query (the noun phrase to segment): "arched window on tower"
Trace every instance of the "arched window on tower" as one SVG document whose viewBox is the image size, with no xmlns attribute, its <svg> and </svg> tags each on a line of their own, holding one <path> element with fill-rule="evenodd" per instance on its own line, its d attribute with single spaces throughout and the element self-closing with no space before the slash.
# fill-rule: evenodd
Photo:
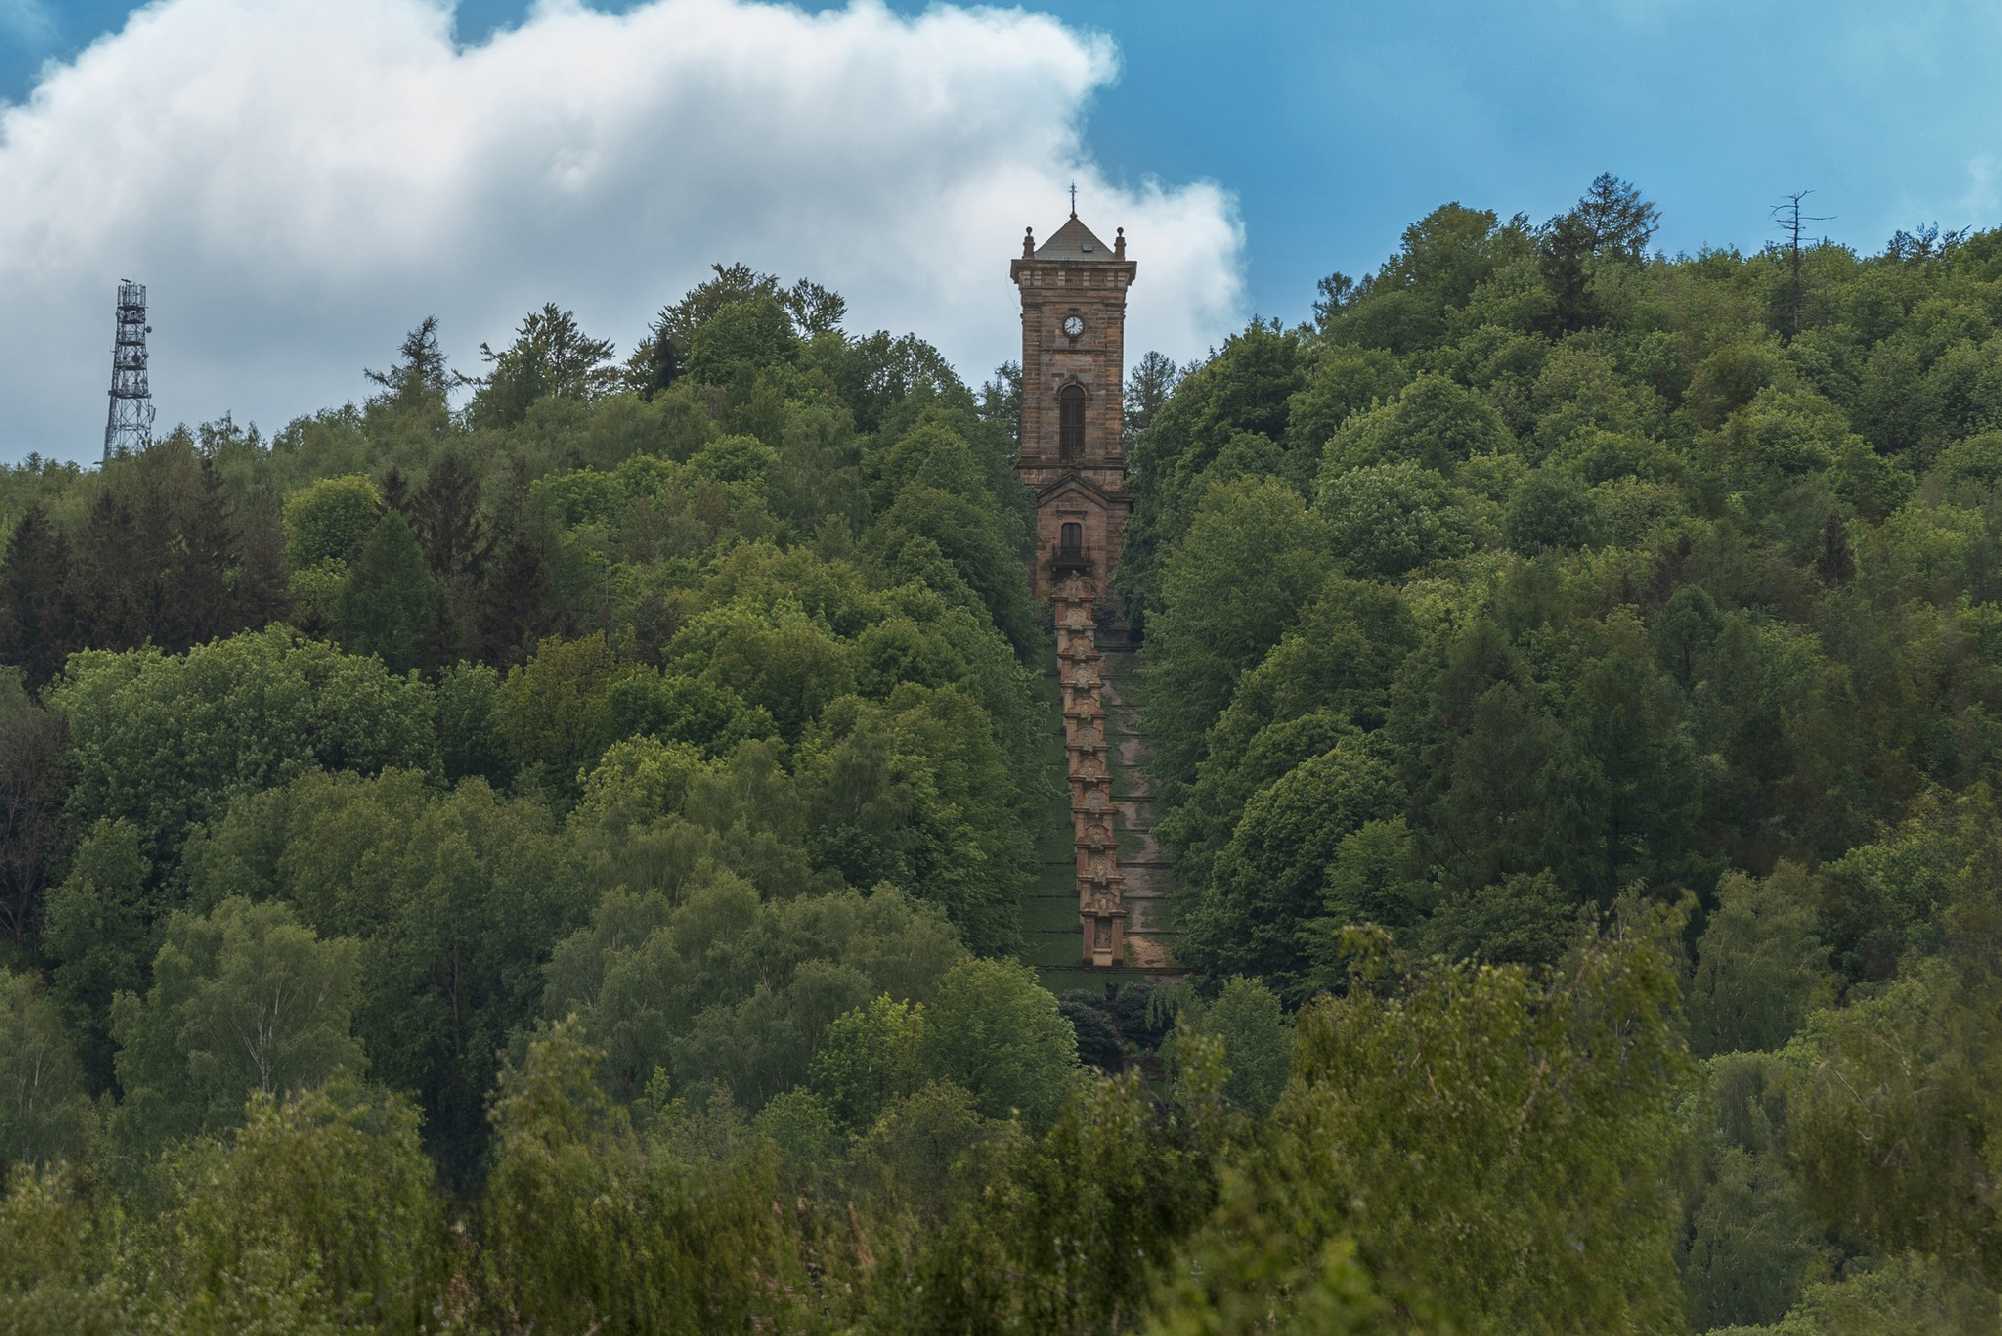
<svg viewBox="0 0 2002 1336">
<path fill-rule="evenodd" d="M 1081 387 L 1070 383 L 1059 391 L 1060 458 L 1065 461 L 1073 461 L 1081 458 L 1084 450 L 1085 426 L 1085 395 Z"/>
<path fill-rule="evenodd" d="M 1084 550 L 1082 522 L 1064 521 L 1059 527 L 1056 545 L 1052 553 L 1052 574 L 1061 579 L 1065 574 L 1088 572 L 1091 566 Z"/>
</svg>

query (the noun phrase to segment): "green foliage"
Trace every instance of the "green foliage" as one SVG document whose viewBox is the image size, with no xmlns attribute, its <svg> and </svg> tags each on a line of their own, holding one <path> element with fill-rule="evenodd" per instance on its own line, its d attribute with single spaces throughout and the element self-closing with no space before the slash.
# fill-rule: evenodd
<svg viewBox="0 0 2002 1336">
<path fill-rule="evenodd" d="M 437 589 L 421 548 L 405 519 L 394 511 L 384 515 L 358 550 L 341 592 L 337 613 L 340 641 L 349 651 L 379 657 L 392 671 L 403 672 L 429 658 L 437 621 Z"/>
<path fill-rule="evenodd" d="M 1886 1252 L 1909 1248 L 1938 1257 L 1960 1274 L 1979 1279 L 1990 1290 L 2002 1289 L 2002 1232 L 1992 1166 L 2001 1106 L 1985 1060 L 2002 1038 L 1996 1003 L 2002 992 L 1993 978 L 1963 979 L 1945 962 L 1927 962 L 1891 984 L 1880 996 L 1814 1015 L 1786 1053 L 1790 1066 L 1789 1135 L 1806 1201 L 1822 1217 L 1856 1230 Z"/>
<path fill-rule="evenodd" d="M 48 700 L 69 722 L 77 778 L 68 805 L 80 824 L 107 817 L 132 820 L 155 858 L 169 858 L 194 826 L 219 814 L 232 796 L 275 786 L 312 767 L 373 772 L 392 765 L 435 770 L 437 751 L 428 686 L 390 673 L 380 662 L 340 653 L 334 647 L 273 628 L 206 645 L 177 657 L 146 649 L 117 653 L 92 651 L 77 655 Z"/>
<path fill-rule="evenodd" d="M 490 366 L 486 376 L 465 381 L 478 387 L 468 412 L 472 420 L 482 426 L 507 426 L 522 423 L 534 406 L 545 401 L 586 401 L 610 391 L 619 380 L 619 371 L 611 365 L 612 343 L 585 335 L 571 313 L 551 302 L 523 317 L 513 343 L 496 354 L 485 341 L 480 346 L 481 359 Z"/>
<path fill-rule="evenodd" d="M 608 694 L 618 668 L 602 632 L 570 642 L 553 636 L 542 641 L 529 661 L 510 670 L 494 705 L 494 726 L 507 745 L 511 763 L 517 768 L 536 766 L 545 779 L 567 789 L 614 740 Z"/>
<path fill-rule="evenodd" d="M 1177 1052 L 1197 1037 L 1206 1037 L 1220 1044 L 1227 1074 L 1222 1093 L 1231 1106 L 1260 1117 L 1270 1112 L 1286 1086 L 1293 1025 L 1274 993 L 1261 982 L 1239 976 L 1227 981 L 1213 1004 L 1185 1003 L 1177 1015 L 1173 1044 Z"/>
<path fill-rule="evenodd" d="M 1437 374 L 1425 374 L 1406 384 L 1393 400 L 1349 418 L 1326 444 L 1322 468 L 1330 475 L 1375 465 L 1408 462 L 1438 473 L 1450 474 L 1459 464 L 1478 457 L 1500 453 L 1512 447 L 1512 438 L 1500 415 L 1483 397 Z"/>
<path fill-rule="evenodd" d="M 64 809 L 71 773 L 67 727 L 55 712 L 28 698 L 19 669 L 0 669 L 0 939 L 10 938 L 19 947 L 41 918 L 43 898 L 72 836 Z"/>
<path fill-rule="evenodd" d="M 117 992 L 143 988 L 166 912 L 167 897 L 156 887 L 140 833 L 130 821 L 95 822 L 79 843 L 64 881 L 50 893 L 42 941 L 55 966 L 52 972 L 53 992 L 80 1023 L 83 1058 L 93 1091 L 106 1088 L 112 1081 L 112 1049 L 108 1014 Z"/>
<path fill-rule="evenodd" d="M 133 1329 L 139 1278 L 125 1249 L 125 1226 L 118 1209 L 94 1204 L 74 1169 L 60 1164 L 41 1169 L 17 1164 L 0 1195 L 0 1329 L 23 1332 L 70 1332 L 85 1336 L 108 1336 Z"/>
<path fill-rule="evenodd" d="M 368 536 L 375 530 L 384 504 L 378 487 L 364 475 L 322 478 L 287 496 L 283 507 L 288 561 L 295 570 L 303 570 L 325 562 L 346 562 L 352 559 Z"/>
<path fill-rule="evenodd" d="M 851 697 L 832 702 L 800 749 L 798 768 L 813 820 L 813 842 L 821 858 L 851 885 L 892 884 L 944 910 L 970 948 L 984 953 L 1007 949 L 1017 941 L 1016 916 L 1028 859 L 1023 833 L 1015 822 L 1005 761 L 975 700 L 957 689 L 936 690 L 905 684 L 881 705 Z"/>
<path fill-rule="evenodd" d="M 925 1012 L 921 1003 L 899 1002 L 884 993 L 862 1007 L 835 1018 L 811 1064 L 811 1080 L 836 1115 L 851 1126 L 868 1126 L 891 1103 L 915 1091 L 924 1071 Z"/>
<path fill-rule="evenodd" d="M 1055 997 L 1039 985 L 1030 969 L 1011 961 L 975 959 L 960 962 L 940 978 L 927 1005 L 921 1045 L 925 1070 L 956 1082 L 973 1093 L 977 1108 L 988 1117 L 1005 1118 L 1017 1113 L 1032 1129 L 1044 1127 L 1054 1118 L 1077 1071 L 1076 1031 L 1060 1012 Z"/>
<path fill-rule="evenodd" d="M 183 913 L 170 917 L 146 995 L 122 992 L 113 1000 L 111 1028 L 120 1048 L 116 1066 L 125 1097 L 118 1110 L 117 1129 L 131 1145 L 151 1148 L 179 1136 L 209 1133 L 236 1125 L 248 1094 L 278 1096 L 319 1085 L 337 1071 L 360 1072 L 366 1058 L 350 1030 L 360 988 L 360 944 L 349 937 L 317 938 L 288 907 L 230 898 L 202 918 Z"/>
<path fill-rule="evenodd" d="M 445 1279 L 447 1245 L 442 1206 L 433 1189 L 431 1167 L 418 1144 L 418 1113 L 404 1101 L 343 1079 L 278 1100 L 263 1092 L 251 1095 L 244 1123 L 225 1142 L 205 1137 L 167 1155 L 158 1169 L 167 1204 L 157 1224 L 163 1247 L 157 1321 L 170 1330 L 237 1331 L 277 1322 L 284 1309 L 247 1280 L 271 1275 L 299 1305 L 285 1320 L 339 1330 L 414 1332 L 430 1328 L 433 1302 Z"/>
<path fill-rule="evenodd" d="M 90 1106 L 75 1045 L 56 1006 L 33 975 L 0 968 L 0 1032 L 7 1040 L 0 1052 L 0 1173 L 18 1164 L 39 1164 L 81 1151 L 90 1123 Z"/>
<path fill-rule="evenodd" d="M 1804 1203 L 1788 1165 L 1786 1076 L 1781 1060 L 1771 1055 L 1746 1053 L 1717 1057 L 1704 1065 L 1701 1082 L 1683 1096 L 1684 1130 L 1678 1168 L 1684 1195 L 1684 1225 L 1677 1256 L 1691 1326 L 1699 1330 L 1776 1322 L 1795 1306 L 1805 1288 L 1824 1277 L 1834 1253 Z"/>
<path fill-rule="evenodd" d="M 1778 1049 L 1792 1037 L 1810 1012 L 1834 1001 L 1834 980 L 1819 931 L 1816 882 L 1798 866 L 1783 863 L 1769 878 L 1755 879 L 1734 872 L 1720 882 L 1718 907 L 1710 917 L 1697 951 L 1698 965 L 1688 998 L 1692 1045 L 1699 1054 Z"/>
<path fill-rule="evenodd" d="M 374 1079 L 417 1096 L 428 1113 L 426 1136 L 449 1166 L 462 1172 L 476 1160 L 497 1053 L 513 1030 L 533 1020 L 539 998 L 538 961 L 586 916 L 563 872 L 564 850 L 548 810 L 531 799 L 504 800 L 477 778 L 443 794 L 407 770 L 371 777 L 313 771 L 281 788 L 238 801 L 211 829 L 188 846 L 186 869 L 191 897 L 199 905 L 224 903 L 229 896 L 276 896 L 317 934 L 358 940 L 360 981 L 353 1022 Z"/>
<path fill-rule="evenodd" d="M 687 1163 L 635 1132 L 621 1108 L 609 1102 L 593 1080 L 597 1057 L 572 1024 L 557 1024 L 532 1042 L 521 1066 L 504 1072 L 493 1110 L 497 1150 L 481 1209 L 484 1236 L 481 1327 L 712 1331 L 767 1325 L 793 1329 L 810 1304 L 796 1240 L 771 1199 L 776 1186 L 773 1157 L 755 1152 L 712 1166 Z"/>
<path fill-rule="evenodd" d="M 698 616 L 679 632 L 667 648 L 669 666 L 737 692 L 748 704 L 766 710 L 787 740 L 795 740 L 829 703 L 854 689 L 855 650 L 796 604 L 758 611 L 739 603 L 713 609 Z"/>
<path fill-rule="evenodd" d="M 1920 1331 L 1941 1333 L 1945 1336 L 1973 1336 L 1993 1329 L 1998 1315 L 1995 1294 L 1956 1275 L 1938 1260 L 1907 1253 L 1837 1281 L 1809 1286 L 1799 1304 L 1775 1327 L 1758 1329 L 1782 1336 L 1886 1336 Z"/>
<path fill-rule="evenodd" d="M 859 1308 L 870 1329 L 898 1333 L 951 1331 L 1084 1333 L 1127 1328 L 1140 1316 L 1152 1279 L 1210 1205 L 1212 1165 L 1209 1149 L 1182 1116 L 1152 1109 L 1135 1076 L 1080 1084 L 1042 1138 L 996 1137 L 959 1163 L 980 1159 L 986 1186 L 978 1201 L 962 1201 L 945 1221 L 871 1242 L 882 1250 Z"/>
<path fill-rule="evenodd" d="M 1392 817 L 1400 799 L 1394 773 L 1357 742 L 1343 742 L 1324 754 L 1303 761 L 1250 799 L 1230 840 L 1216 859 L 1214 874 L 1188 912 L 1183 928 L 1182 951 L 1194 966 L 1219 978 L 1245 974 L 1272 980 L 1283 990 L 1295 988 L 1304 963 L 1300 928 L 1323 908 L 1328 872 L 1344 839 L 1368 822 Z"/>
<path fill-rule="evenodd" d="M 1432 950 L 1450 959 L 1498 965 L 1545 966 L 1556 963 L 1578 935 L 1580 920 L 1576 904 L 1548 871 L 1531 874 L 1511 874 L 1495 884 L 1474 890 L 1460 889 L 1443 897 L 1419 936 Z"/>
<path fill-rule="evenodd" d="M 1410 460 L 1334 472 L 1324 478 L 1317 497 L 1316 510 L 1327 521 L 1330 540 L 1356 574 L 1369 578 L 1396 579 L 1435 561 L 1464 554 L 1471 544 L 1452 506 L 1445 480 L 1436 472 Z"/>
<path fill-rule="evenodd" d="M 591 923 L 558 944 L 548 966 L 542 1008 L 551 1018 L 577 1013 L 585 1035 L 604 1050 L 607 1088 L 626 1101 L 638 1098 L 659 1068 L 684 1092 L 714 1083 L 752 1111 L 783 1091 L 815 1079 L 814 1061 L 836 1020 L 884 994 L 899 1001 L 934 1001 L 941 983 L 964 954 L 950 926 L 936 911 L 882 887 L 867 897 L 851 892 L 764 902 L 739 876 L 700 866 L 670 902 L 663 896 L 614 892 L 601 902 Z M 1035 1058 L 1032 1038 L 995 1035 L 989 1044 L 966 1041 L 976 1058 L 990 1047 L 1024 1044 Z"/>
<path fill-rule="evenodd" d="M 689 348 L 688 371 L 699 379 L 714 384 L 729 384 L 741 375 L 787 363 L 796 355 L 797 341 L 790 316 L 776 295 L 758 294 L 727 303 L 710 314 L 695 333 Z"/>
<path fill-rule="evenodd" d="M 962 1086 L 943 1080 L 927 1082 L 891 1103 L 851 1144 L 849 1178 L 860 1195 L 885 1214 L 907 1214 L 934 1224 L 982 1187 L 976 1157 L 997 1144 L 1007 1146 L 1014 1125 L 984 1116 L 976 1107 L 973 1094 Z"/>
<path fill-rule="evenodd" d="M 498 726 L 500 703 L 500 675 L 490 666 L 462 661 L 440 673 L 434 696 L 441 761 L 446 779 L 452 783 L 467 777 L 479 777 L 502 786 L 512 777 L 513 767 Z"/>
<path fill-rule="evenodd" d="M 1640 922 L 1580 949 L 1559 976 L 1543 980 L 1518 967 L 1434 967 L 1387 997 L 1362 987 L 1309 1007 L 1301 1016 L 1291 1083 L 1274 1112 L 1268 1144 L 1226 1188 L 1225 1206 L 1209 1229 L 1224 1230 L 1246 1215 L 1231 1199 L 1252 1192 L 1268 1222 L 1244 1244 L 1244 1264 L 1203 1281 L 1213 1307 L 1255 1312 L 1296 1288 L 1318 1287 L 1331 1243 L 1348 1237 L 1368 1275 L 1405 1310 L 1435 1313 L 1438 1324 L 1477 1330 L 1657 1329 L 1678 1322 L 1681 1302 L 1672 1261 L 1673 1213 L 1664 1185 L 1671 1138 L 1666 1103 L 1682 1072 L 1674 965 L 1652 941 L 1658 927 Z M 1234 1257 L 1233 1240 L 1204 1238 L 1196 1255 Z"/>
<path fill-rule="evenodd" d="M 1511 495 L 1503 520 L 1506 543 L 1511 550 L 1529 556 L 1551 549 L 1592 546 L 1600 530 L 1597 512 L 1591 493 L 1575 479 L 1542 468 L 1527 476 Z"/>
<path fill-rule="evenodd" d="M 1202 753 L 1202 738 L 1209 720 L 1224 707 L 1240 674 L 1253 665 L 1275 644 L 1334 568 L 1320 524 L 1291 487 L 1267 480 L 1220 485 L 1207 494 L 1184 541 L 1177 546 L 1161 578 L 1168 606 L 1150 624 L 1150 664 L 1157 764 L 1167 778 L 1190 775 Z M 1245 579 L 1255 568 L 1258 579 Z"/>
<path fill-rule="evenodd" d="M 554 304 L 530 315 L 454 414 L 433 320 L 414 328 L 364 403 L 301 418 L 269 441 L 224 419 L 90 471 L 30 461 L 0 483 L 0 1157 L 18 1163 L 0 1205 L 0 1328 L 31 1330 L 1547 1330 L 1986 1331 L 1999 1311 L 1994 1149 L 2002 824 L 1987 785 L 2002 755 L 2000 234 L 1900 233 L 1883 253 L 1649 255 L 1655 207 L 1611 172 L 1544 226 L 1453 203 L 1414 223 L 1376 273 L 1324 279 L 1311 329 L 1255 320 L 1189 367 L 1143 356 L 1126 388 L 1134 499 L 1116 591 L 1146 646 L 1140 710 L 1188 984 L 1055 999 L 1007 956 L 1059 774 L 1053 709 L 1036 681 L 1049 633 L 1022 580 L 1033 509 L 1011 468 L 1020 368 L 1003 367 L 979 397 L 916 335 L 845 333 L 838 295 L 734 264 L 668 305 L 625 366 Z M 1636 908 L 1649 901 L 1704 906 L 1700 936 Z M 1682 1062 L 1677 983 L 1702 1068 Z"/>
</svg>

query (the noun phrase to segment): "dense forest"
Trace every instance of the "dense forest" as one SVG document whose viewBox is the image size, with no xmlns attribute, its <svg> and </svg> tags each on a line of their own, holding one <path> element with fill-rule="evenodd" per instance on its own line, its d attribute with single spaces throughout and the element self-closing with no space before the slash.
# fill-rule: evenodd
<svg viewBox="0 0 2002 1336">
<path fill-rule="evenodd" d="M 263 435 L 223 419 L 88 470 L 31 456 L 0 480 L 0 1331 L 1761 1332 L 1782 1336 L 1996 1330 L 2002 1303 L 2002 617 L 2002 232 L 1901 232 L 1876 256 L 1826 243 L 1660 255 L 1654 205 L 1610 175 L 1547 223 L 1448 204 L 1412 226 L 1375 273 L 1326 278 L 1306 325 L 1254 320 L 1196 364 L 1139 358 L 1126 397 L 1136 505 L 1120 589 L 1146 647 L 1145 718 L 1180 906 L 1181 981 L 1054 995 L 1017 959 L 1038 823 L 1064 785 L 1047 611 L 1028 598 L 1029 499 L 1013 475 L 1016 368 L 973 390 L 919 337 L 848 333 L 838 294 L 730 265 L 669 306 L 626 360 L 552 303 L 470 373 L 448 367 L 426 319 L 353 403 Z"/>
</svg>

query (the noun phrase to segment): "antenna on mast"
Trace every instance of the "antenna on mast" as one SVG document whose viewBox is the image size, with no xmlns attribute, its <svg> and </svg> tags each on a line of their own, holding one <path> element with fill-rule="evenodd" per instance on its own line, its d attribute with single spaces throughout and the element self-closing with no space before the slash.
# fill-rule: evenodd
<svg viewBox="0 0 2002 1336">
<path fill-rule="evenodd" d="M 146 285 L 123 279 L 118 288 L 111 385 L 102 459 L 107 462 L 115 455 L 136 452 L 148 447 L 155 414 L 148 381 L 147 325 L 147 292 Z"/>
</svg>

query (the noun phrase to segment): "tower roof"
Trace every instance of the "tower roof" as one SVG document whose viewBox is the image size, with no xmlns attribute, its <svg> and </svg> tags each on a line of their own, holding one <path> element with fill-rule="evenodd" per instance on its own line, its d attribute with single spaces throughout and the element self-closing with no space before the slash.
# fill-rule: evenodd
<svg viewBox="0 0 2002 1336">
<path fill-rule="evenodd" d="M 1113 249 L 1098 239 L 1082 221 L 1074 214 L 1034 252 L 1034 259 L 1041 261 L 1110 261 L 1115 259 Z"/>
</svg>

